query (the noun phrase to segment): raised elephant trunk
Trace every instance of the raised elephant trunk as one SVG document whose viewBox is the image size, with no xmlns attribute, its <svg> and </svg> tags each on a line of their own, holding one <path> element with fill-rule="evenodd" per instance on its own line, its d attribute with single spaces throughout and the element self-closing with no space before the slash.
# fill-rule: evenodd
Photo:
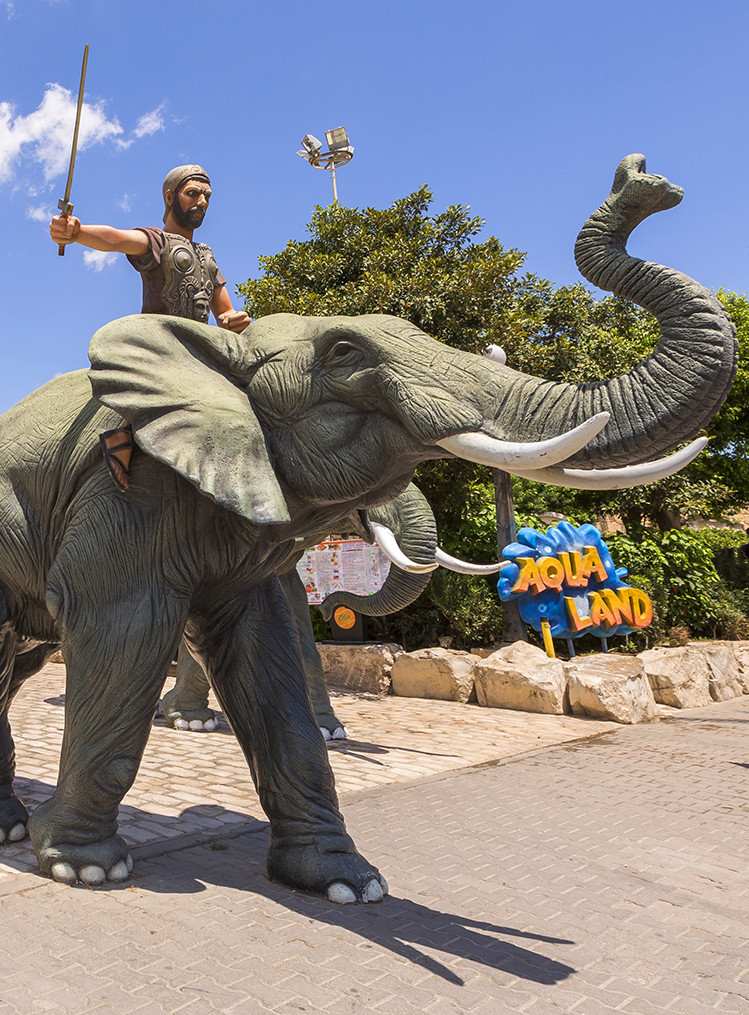
<svg viewBox="0 0 749 1015">
<path fill-rule="evenodd" d="M 673 269 L 629 256 L 625 242 L 637 224 L 653 213 L 677 205 L 684 192 L 663 177 L 645 173 L 645 157 L 631 154 L 619 164 L 610 195 L 585 223 L 576 241 L 575 256 L 580 271 L 589 282 L 634 302 L 656 315 L 662 334 L 654 353 L 627 374 L 610 380 L 580 385 L 544 384 L 534 390 L 523 384 L 523 417 L 534 420 L 533 437 L 546 437 L 546 425 L 556 432 L 568 429 L 601 412 L 610 412 L 611 419 L 605 429 L 563 463 L 565 467 L 605 468 L 649 461 L 697 435 L 723 404 L 736 372 L 738 350 L 733 323 L 712 294 L 694 280 Z M 544 478 L 540 472 L 531 478 Z"/>
</svg>

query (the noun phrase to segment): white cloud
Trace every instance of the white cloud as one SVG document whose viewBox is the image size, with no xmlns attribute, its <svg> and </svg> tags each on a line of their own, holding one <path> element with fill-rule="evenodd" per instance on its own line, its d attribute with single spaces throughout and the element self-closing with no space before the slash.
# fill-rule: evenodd
<svg viewBox="0 0 749 1015">
<path fill-rule="evenodd" d="M 166 104 L 163 102 L 157 107 L 151 111 L 142 115 L 138 120 L 135 127 L 129 137 L 122 139 L 117 139 L 116 143 L 118 147 L 123 150 L 130 148 L 135 141 L 143 137 L 149 136 L 159 131 L 165 130 L 166 126 L 164 112 Z"/>
<path fill-rule="evenodd" d="M 24 158 L 41 166 L 45 181 L 49 183 L 67 170 L 75 116 L 76 99 L 68 89 L 54 83 L 48 85 L 39 107 L 29 115 L 17 115 L 14 105 L 0 101 L 0 183 L 11 179 L 19 162 Z M 83 102 L 78 143 L 79 151 L 122 134 L 123 130 L 117 119 L 108 119 L 102 101 L 94 104 Z"/>
<path fill-rule="evenodd" d="M 48 223 L 57 212 L 57 210 L 52 210 L 46 206 L 42 205 L 38 206 L 31 206 L 27 209 L 26 218 L 35 221 Z"/>
<path fill-rule="evenodd" d="M 129 213 L 132 209 L 131 199 L 131 195 L 127 193 L 124 193 L 121 198 L 117 200 L 116 205 L 124 212 Z"/>
<path fill-rule="evenodd" d="M 158 131 L 163 131 L 165 127 L 164 113 L 165 103 L 162 102 L 158 107 L 140 117 L 133 132 L 134 136 L 137 138 L 154 134 Z"/>
<path fill-rule="evenodd" d="M 114 252 L 108 252 L 86 249 L 83 254 L 83 259 L 85 266 L 97 272 L 101 271 L 105 268 L 115 263 L 118 258 L 118 254 Z"/>
</svg>

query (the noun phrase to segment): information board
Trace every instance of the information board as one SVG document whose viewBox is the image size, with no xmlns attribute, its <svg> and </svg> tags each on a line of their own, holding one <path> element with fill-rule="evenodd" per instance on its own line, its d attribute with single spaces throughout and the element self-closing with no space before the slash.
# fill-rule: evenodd
<svg viewBox="0 0 749 1015">
<path fill-rule="evenodd" d="M 320 543 L 307 550 L 296 566 L 305 588 L 309 605 L 318 605 L 332 592 L 345 591 L 361 595 L 372 595 L 382 587 L 390 569 L 390 562 L 377 545 L 371 545 L 364 540 L 353 539 Z"/>
</svg>

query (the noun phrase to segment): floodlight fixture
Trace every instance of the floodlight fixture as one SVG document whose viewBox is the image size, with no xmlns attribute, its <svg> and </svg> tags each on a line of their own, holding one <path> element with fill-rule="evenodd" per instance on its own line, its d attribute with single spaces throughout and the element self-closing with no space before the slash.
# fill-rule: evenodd
<svg viewBox="0 0 749 1015">
<path fill-rule="evenodd" d="M 334 151 L 344 149 L 349 147 L 349 141 L 345 127 L 340 127 L 326 132 L 326 140 L 329 150 Z"/>
<path fill-rule="evenodd" d="M 313 135 L 307 133 L 302 140 L 303 147 L 310 155 L 316 155 L 322 148 L 322 142 Z"/>
<path fill-rule="evenodd" d="M 338 198 L 335 170 L 351 161 L 355 149 L 350 144 L 345 127 L 340 127 L 325 132 L 326 142 L 328 146 L 328 151 L 322 151 L 322 142 L 309 133 L 302 140 L 303 150 L 296 152 L 300 156 L 306 159 L 313 168 L 330 170 L 333 195 L 333 202 L 337 204 Z"/>
</svg>

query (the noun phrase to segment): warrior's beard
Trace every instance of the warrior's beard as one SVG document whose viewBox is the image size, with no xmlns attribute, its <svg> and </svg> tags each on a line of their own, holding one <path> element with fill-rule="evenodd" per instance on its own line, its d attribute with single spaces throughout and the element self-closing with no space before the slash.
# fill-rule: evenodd
<svg viewBox="0 0 749 1015">
<path fill-rule="evenodd" d="M 191 229 L 196 229 L 202 224 L 204 216 L 195 207 L 186 211 L 182 208 L 178 194 L 175 194 L 171 207 L 173 215 L 178 224 L 184 228 Z"/>
</svg>

